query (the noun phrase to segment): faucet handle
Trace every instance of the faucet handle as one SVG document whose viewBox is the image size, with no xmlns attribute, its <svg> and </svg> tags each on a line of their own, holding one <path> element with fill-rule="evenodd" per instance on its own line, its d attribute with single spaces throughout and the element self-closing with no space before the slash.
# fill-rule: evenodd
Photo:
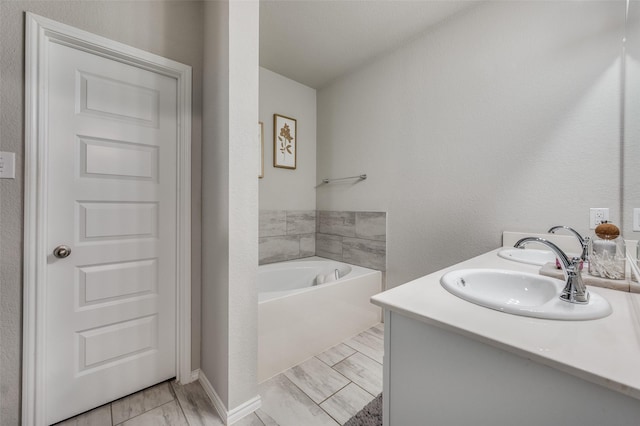
<svg viewBox="0 0 640 426">
<path fill-rule="evenodd" d="M 561 225 L 557 225 L 550 228 L 547 232 L 550 233 L 555 234 L 557 230 L 563 229 L 573 234 L 578 240 L 581 246 L 582 250 L 581 257 L 583 261 L 588 261 L 588 248 L 590 237 L 588 236 L 584 237 L 574 229 L 570 227 Z"/>
<path fill-rule="evenodd" d="M 572 303 L 582 304 L 586 304 L 589 302 L 590 296 L 589 292 L 582 279 L 581 273 L 583 262 L 582 257 L 575 256 L 570 259 L 570 265 L 567 269 L 567 282 L 560 296 L 561 299 Z"/>
<path fill-rule="evenodd" d="M 589 293 L 582 280 L 581 271 L 582 258 L 576 256 L 569 259 L 567 255 L 558 247 L 553 243 L 540 237 L 526 237 L 519 240 L 513 247 L 521 248 L 528 243 L 535 242 L 545 244 L 554 251 L 557 257 L 561 261 L 561 265 L 567 281 L 564 288 L 561 293 L 560 299 L 571 303 L 582 304 L 587 304 L 589 301 Z"/>
<path fill-rule="evenodd" d="M 579 272 L 582 271 L 584 262 L 582 258 L 583 257 L 575 256 L 570 259 L 570 265 L 568 269 L 570 269 L 577 273 L 581 273 Z"/>
</svg>

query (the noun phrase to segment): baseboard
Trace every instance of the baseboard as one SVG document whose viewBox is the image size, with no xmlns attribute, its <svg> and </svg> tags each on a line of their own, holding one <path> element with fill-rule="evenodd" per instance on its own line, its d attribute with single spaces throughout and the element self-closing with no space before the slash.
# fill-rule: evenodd
<svg viewBox="0 0 640 426">
<path fill-rule="evenodd" d="M 224 404 L 209 381 L 206 376 L 201 370 L 198 370 L 198 379 L 225 425 L 231 425 L 260 408 L 261 404 L 261 399 L 259 395 L 238 406 L 231 410 L 227 410 Z"/>
<path fill-rule="evenodd" d="M 200 369 L 196 369 L 191 372 L 190 381 L 191 382 L 197 381 L 199 378 L 201 371 Z"/>
<path fill-rule="evenodd" d="M 261 407 L 261 397 L 258 395 L 253 398 L 238 406 L 231 410 L 228 414 L 227 421 L 226 425 L 230 425 L 238 421 L 257 410 Z"/>
</svg>

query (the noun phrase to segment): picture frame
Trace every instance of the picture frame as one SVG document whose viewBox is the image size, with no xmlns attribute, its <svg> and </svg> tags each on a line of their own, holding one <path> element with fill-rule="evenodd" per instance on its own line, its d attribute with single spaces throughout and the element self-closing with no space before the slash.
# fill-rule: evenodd
<svg viewBox="0 0 640 426">
<path fill-rule="evenodd" d="M 292 169 L 296 169 L 297 163 L 297 120 L 293 118 L 274 113 L 274 129 L 273 152 L 273 166 L 277 168 Z"/>
<path fill-rule="evenodd" d="M 259 165 L 258 174 L 258 178 L 261 179 L 264 177 L 264 123 L 260 121 L 258 124 L 258 134 L 260 158 Z"/>
</svg>

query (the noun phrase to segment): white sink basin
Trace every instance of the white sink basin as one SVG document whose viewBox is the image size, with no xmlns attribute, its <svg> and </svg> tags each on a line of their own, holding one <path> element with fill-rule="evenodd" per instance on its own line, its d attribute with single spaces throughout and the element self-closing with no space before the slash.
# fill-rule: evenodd
<svg viewBox="0 0 640 426">
<path fill-rule="evenodd" d="M 549 262 L 555 262 L 556 257 L 554 253 L 548 250 L 528 249 L 506 248 L 501 250 L 496 254 L 500 257 L 517 262 L 541 266 Z"/>
<path fill-rule="evenodd" d="M 590 291 L 590 302 L 584 305 L 568 303 L 559 299 L 560 295 L 565 283 L 560 280 L 534 274 L 513 271 L 493 269 L 462 269 L 447 273 L 441 277 L 440 281 L 443 287 L 451 293 L 463 299 L 478 305 L 508 313 L 524 316 L 539 318 L 561 320 L 588 320 L 606 317 L 613 311 L 606 299 Z"/>
</svg>

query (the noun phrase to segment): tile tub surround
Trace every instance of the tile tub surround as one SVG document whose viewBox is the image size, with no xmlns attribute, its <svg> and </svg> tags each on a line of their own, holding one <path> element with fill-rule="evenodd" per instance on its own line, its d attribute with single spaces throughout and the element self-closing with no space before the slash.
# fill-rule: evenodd
<svg viewBox="0 0 640 426">
<path fill-rule="evenodd" d="M 259 265 L 313 256 L 315 255 L 316 211 L 312 210 L 297 211 L 285 210 L 261 210 L 259 216 Z"/>
<path fill-rule="evenodd" d="M 386 212 L 328 211 L 317 211 L 316 255 L 352 264 L 386 272 Z"/>
<path fill-rule="evenodd" d="M 314 255 L 386 272 L 386 212 L 324 211 L 307 210 L 303 211 L 271 210 L 261 210 L 259 226 L 259 264 L 266 264 L 307 257 Z"/>
</svg>

